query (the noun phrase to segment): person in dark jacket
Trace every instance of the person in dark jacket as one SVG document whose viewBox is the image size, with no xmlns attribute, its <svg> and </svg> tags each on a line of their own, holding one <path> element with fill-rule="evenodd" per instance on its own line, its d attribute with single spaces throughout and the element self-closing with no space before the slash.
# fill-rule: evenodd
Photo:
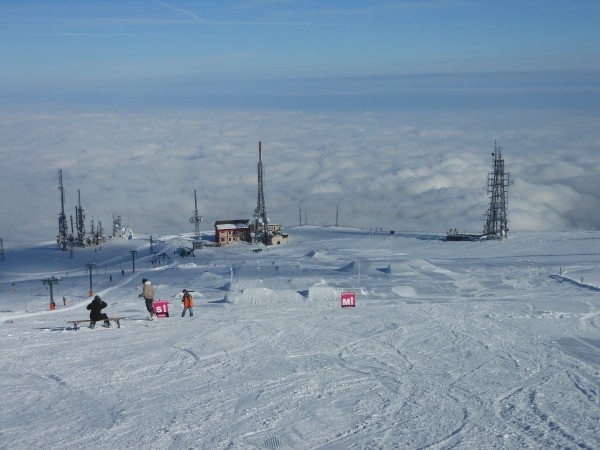
<svg viewBox="0 0 600 450">
<path fill-rule="evenodd" d="M 100 296 L 96 295 L 92 302 L 86 306 L 89 311 L 90 309 L 90 320 L 97 321 L 104 320 L 104 327 L 110 327 L 110 322 L 106 313 L 102 313 L 101 310 L 107 307 L 107 304 L 102 300 L 101 300 Z M 91 325 L 92 326 L 96 324 L 93 321 Z"/>
</svg>

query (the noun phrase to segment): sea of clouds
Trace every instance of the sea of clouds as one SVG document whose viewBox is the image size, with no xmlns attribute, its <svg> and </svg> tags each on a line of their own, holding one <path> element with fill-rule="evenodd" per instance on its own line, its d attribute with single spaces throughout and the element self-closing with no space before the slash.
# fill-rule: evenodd
<svg viewBox="0 0 600 450">
<path fill-rule="evenodd" d="M 501 147 L 512 184 L 509 188 L 509 227 L 512 231 L 553 230 L 597 230 L 600 226 L 600 180 L 597 163 L 600 140 L 597 112 L 574 108 L 544 107 L 541 103 L 530 108 L 480 108 L 474 103 L 469 108 L 346 108 L 342 100 L 333 108 L 284 108 L 263 103 L 262 107 L 213 105 L 179 106 L 136 105 L 125 107 L 14 103 L 0 107 L 0 190 L 0 235 L 5 246 L 56 239 L 60 206 L 57 171 L 62 168 L 67 218 L 74 216 L 79 192 L 87 223 L 101 221 L 106 234 L 111 232 L 113 215 L 117 215 L 136 232 L 160 234 L 193 232 L 189 219 L 194 209 L 194 189 L 198 194 L 198 210 L 204 218 L 202 229 L 210 230 L 215 220 L 251 218 L 257 202 L 258 141 L 262 142 L 267 213 L 272 222 L 290 226 L 302 223 L 326 225 L 338 225 L 388 230 L 444 233 L 450 228 L 479 234 L 488 205 L 487 184 L 495 142 Z"/>
</svg>

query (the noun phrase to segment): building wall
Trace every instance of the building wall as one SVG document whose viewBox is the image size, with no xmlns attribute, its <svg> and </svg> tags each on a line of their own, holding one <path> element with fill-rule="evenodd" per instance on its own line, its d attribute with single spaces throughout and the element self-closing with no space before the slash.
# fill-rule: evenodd
<svg viewBox="0 0 600 450">
<path fill-rule="evenodd" d="M 280 245 L 287 244 L 288 242 L 288 235 L 280 234 L 274 234 L 276 235 L 272 235 L 270 240 L 271 245 Z"/>
<path fill-rule="evenodd" d="M 242 241 L 250 241 L 250 236 L 248 226 L 244 223 L 238 223 L 236 226 L 236 223 L 241 221 L 234 221 L 230 224 L 225 221 L 215 222 L 215 243 L 219 246 Z M 232 225 L 229 228 L 228 225 Z"/>
</svg>

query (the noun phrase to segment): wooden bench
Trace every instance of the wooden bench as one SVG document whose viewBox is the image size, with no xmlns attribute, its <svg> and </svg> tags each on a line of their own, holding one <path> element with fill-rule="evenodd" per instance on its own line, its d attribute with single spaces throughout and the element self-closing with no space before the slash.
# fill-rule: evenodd
<svg viewBox="0 0 600 450">
<path fill-rule="evenodd" d="M 89 322 L 90 324 L 90 328 L 95 328 L 95 326 L 96 322 L 113 321 L 117 324 L 117 328 L 120 328 L 120 320 L 127 318 L 125 317 L 109 317 L 109 318 L 97 320 L 92 320 L 88 319 L 71 321 L 68 321 L 65 323 L 72 324 L 75 330 L 79 329 L 78 324 L 83 323 Z"/>
</svg>

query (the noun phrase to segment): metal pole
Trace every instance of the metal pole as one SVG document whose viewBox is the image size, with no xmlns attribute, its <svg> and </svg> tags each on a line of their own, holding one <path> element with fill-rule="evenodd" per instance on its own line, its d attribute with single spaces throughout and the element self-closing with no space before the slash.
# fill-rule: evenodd
<svg viewBox="0 0 600 450">
<path fill-rule="evenodd" d="M 132 255 L 132 272 L 135 273 L 135 254 L 138 252 L 135 250 L 131 250 L 130 252 Z"/>
<path fill-rule="evenodd" d="M 86 265 L 86 269 L 89 270 L 89 274 L 90 286 L 89 294 L 90 298 L 93 294 L 92 279 L 92 269 L 95 265 L 95 263 L 87 263 Z"/>
<path fill-rule="evenodd" d="M 52 304 L 54 302 L 53 297 L 53 285 L 59 283 L 60 281 L 60 279 L 56 278 L 53 276 L 49 278 L 42 281 L 44 285 L 49 285 L 50 289 L 50 298 Z"/>
</svg>

